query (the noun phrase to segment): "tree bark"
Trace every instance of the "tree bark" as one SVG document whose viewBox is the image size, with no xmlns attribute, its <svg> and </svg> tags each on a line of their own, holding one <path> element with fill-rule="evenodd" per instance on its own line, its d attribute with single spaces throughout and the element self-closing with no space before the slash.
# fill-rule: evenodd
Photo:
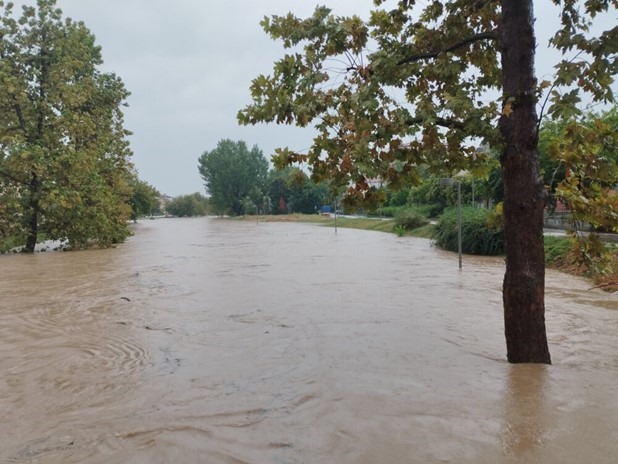
<svg viewBox="0 0 618 464">
<path fill-rule="evenodd" d="M 536 105 L 536 82 L 534 66 L 535 43 L 533 5 L 533 0 L 501 0 L 503 17 L 499 33 L 501 42 L 504 103 L 504 110 L 499 125 L 505 144 L 501 159 L 505 195 L 504 208 L 506 243 L 506 270 L 503 286 L 503 296 L 507 358 L 510 363 L 551 363 L 545 327 L 544 288 L 545 271 L 543 237 L 543 211 L 545 204 L 545 192 L 538 172 L 537 153 L 538 137 Z"/>
<path fill-rule="evenodd" d="M 25 246 L 24 251 L 30 253 L 34 252 L 38 237 L 39 200 L 39 181 L 36 173 L 32 173 L 31 181 L 29 185 L 29 191 L 30 197 L 29 201 L 30 217 L 28 223 L 28 233 Z"/>
</svg>

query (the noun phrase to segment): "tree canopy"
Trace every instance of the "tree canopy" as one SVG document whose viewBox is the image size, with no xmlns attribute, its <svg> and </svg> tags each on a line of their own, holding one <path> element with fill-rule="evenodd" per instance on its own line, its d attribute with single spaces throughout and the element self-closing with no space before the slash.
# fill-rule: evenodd
<svg viewBox="0 0 618 464">
<path fill-rule="evenodd" d="M 185 217 L 204 216 L 208 213 L 209 205 L 208 199 L 198 192 L 188 195 L 181 195 L 171 200 L 166 206 L 166 212 L 171 215 L 179 217 Z"/>
<path fill-rule="evenodd" d="M 268 168 L 268 162 L 260 149 L 255 145 L 250 151 L 244 141 L 235 142 L 229 139 L 219 140 L 216 148 L 210 151 L 206 151 L 198 158 L 198 168 L 206 189 L 210 197 L 211 206 L 216 213 L 221 214 L 230 213 L 236 215 L 243 214 L 245 199 L 250 196 L 254 204 L 262 200 Z"/>
<path fill-rule="evenodd" d="M 103 246 L 123 240 L 129 233 L 126 222 L 130 214 L 130 152 L 121 109 L 129 94 L 120 79 L 114 74 L 101 72 L 98 67 L 102 64 L 101 49 L 95 43 L 95 38 L 83 23 L 63 18 L 61 10 L 56 8 L 54 0 L 37 0 L 36 7 L 24 6 L 21 16 L 16 18 L 12 3 L 0 2 L 0 201 L 2 205 L 2 234 L 26 235 L 26 251 L 33 251 L 40 232 L 50 239 L 67 239 L 73 246 L 80 247 L 94 243 Z"/>
<path fill-rule="evenodd" d="M 333 189 L 344 188 L 348 204 L 376 204 L 382 197 L 370 180 L 378 177 L 391 189 L 417 182 L 420 166 L 427 166 L 430 172 L 449 176 L 463 169 L 484 173 L 486 156 L 475 149 L 481 140 L 499 153 L 504 183 L 504 207 L 507 262 L 503 294 L 508 361 L 550 363 L 544 319 L 544 269 L 542 223 L 545 194 L 537 163 L 539 96 L 549 94 L 548 104 L 539 106 L 540 113 L 567 118 L 577 114 L 581 91 L 589 93 L 592 101 L 613 102 L 611 86 L 616 67 L 617 27 L 593 37 L 589 32 L 591 21 L 601 13 L 618 6 L 617 0 L 552 0 L 559 8 L 560 26 L 549 44 L 565 55 L 557 65 L 553 81 L 537 82 L 534 69 L 535 43 L 533 0 L 462 0 L 421 2 L 376 0 L 367 23 L 357 16 L 337 18 L 327 7 L 317 7 L 313 15 L 305 20 L 292 15 L 267 17 L 261 22 L 265 31 L 292 51 L 275 63 L 272 75 L 255 77 L 250 88 L 253 102 L 237 114 L 242 124 L 269 122 L 316 127 L 313 145 L 304 153 L 281 148 L 274 158 L 275 165 L 284 166 L 293 163 L 308 163 L 316 180 L 328 179 Z"/>
<path fill-rule="evenodd" d="M 551 196 L 553 207 L 559 201 L 565 204 L 572 213 L 572 222 L 590 224 L 599 228 L 618 232 L 618 196 L 615 191 L 618 186 L 618 110 L 614 108 L 609 111 L 598 114 L 590 112 L 585 113 L 579 118 L 546 122 L 542 125 L 539 136 L 539 160 L 543 179 Z"/>
<path fill-rule="evenodd" d="M 131 183 L 132 193 L 130 198 L 131 214 L 131 219 L 135 221 L 141 217 L 154 214 L 160 212 L 160 192 L 154 187 L 146 182 L 139 179 L 137 173 L 134 173 Z"/>
<path fill-rule="evenodd" d="M 316 183 L 312 180 L 299 168 L 288 168 L 280 170 L 270 170 L 267 182 L 267 193 L 269 197 L 271 207 L 269 213 L 278 214 L 286 214 L 289 212 L 305 214 L 311 214 L 316 213 L 317 209 L 323 204 L 330 203 L 330 197 L 326 183 Z"/>
</svg>

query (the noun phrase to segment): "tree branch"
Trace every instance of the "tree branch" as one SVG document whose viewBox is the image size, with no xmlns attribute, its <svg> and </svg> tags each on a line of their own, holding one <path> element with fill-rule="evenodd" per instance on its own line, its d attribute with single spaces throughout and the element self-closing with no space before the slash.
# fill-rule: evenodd
<svg viewBox="0 0 618 464">
<path fill-rule="evenodd" d="M 426 59 L 436 59 L 440 54 L 452 52 L 458 49 L 475 42 L 486 40 L 498 40 L 498 35 L 496 30 L 476 34 L 460 41 L 446 48 L 437 50 L 431 52 L 421 53 L 404 58 L 397 63 L 397 65 L 401 65 L 423 60 Z"/>
<path fill-rule="evenodd" d="M 12 181 L 22 185 L 29 185 L 29 183 L 18 178 L 4 171 L 0 170 L 0 176 L 2 176 Z"/>
<path fill-rule="evenodd" d="M 439 117 L 438 117 L 432 122 L 439 126 L 452 129 L 456 129 L 463 130 L 464 128 L 464 123 L 460 121 Z M 419 124 L 429 122 L 426 118 L 415 117 L 417 118 L 411 118 L 405 121 L 409 125 Z"/>
<path fill-rule="evenodd" d="M 539 131 L 541 126 L 542 120 L 544 116 L 544 111 L 553 90 L 558 85 L 556 79 L 555 80 L 556 75 L 554 73 L 554 81 L 549 89 L 545 99 L 541 106 L 538 118 L 537 128 L 537 132 Z M 572 63 L 581 55 L 582 51 L 579 51 L 572 59 L 568 60 L 568 63 Z"/>
<path fill-rule="evenodd" d="M 25 121 L 21 107 L 18 103 L 15 103 L 14 107 L 17 117 L 18 117 L 19 125 L 23 132 L 26 134 L 26 125 Z"/>
</svg>

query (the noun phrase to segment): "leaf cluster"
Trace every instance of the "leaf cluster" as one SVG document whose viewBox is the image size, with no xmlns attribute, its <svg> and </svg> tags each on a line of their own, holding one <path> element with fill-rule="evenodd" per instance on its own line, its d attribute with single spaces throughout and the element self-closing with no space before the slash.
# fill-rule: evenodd
<svg viewBox="0 0 618 464">
<path fill-rule="evenodd" d="M 316 133 L 311 148 L 303 152 L 282 148 L 276 151 L 273 161 L 276 167 L 308 162 L 315 181 L 328 181 L 333 193 L 344 193 L 348 204 L 375 207 L 384 199 L 372 180 L 378 178 L 393 190 L 420 182 L 419 166 L 425 166 L 435 175 L 450 175 L 464 169 L 485 170 L 491 157 L 486 153 L 478 153 L 475 148 L 481 140 L 500 152 L 504 143 L 497 129 L 498 118 L 512 115 L 522 95 L 504 95 L 501 61 L 506 31 L 503 27 L 501 3 L 495 0 L 464 0 L 420 2 L 403 0 L 395 2 L 376 1 L 368 22 L 355 17 L 337 17 L 327 8 L 319 6 L 309 18 L 301 19 L 291 14 L 263 19 L 262 26 L 273 39 L 280 40 L 290 52 L 274 64 L 272 75 L 259 75 L 251 84 L 252 103 L 237 113 L 241 124 L 271 122 L 315 127 Z M 616 27 L 595 37 L 586 34 L 595 16 L 616 7 L 616 0 L 589 0 L 580 9 L 576 0 L 553 1 L 560 6 L 561 24 L 550 44 L 566 55 L 557 65 L 555 79 L 539 82 L 535 95 L 525 97 L 538 99 L 546 95 L 549 99 L 541 110 L 553 116 L 576 115 L 581 92 L 588 92 L 595 101 L 612 101 L 611 85 L 616 71 Z"/>
<path fill-rule="evenodd" d="M 205 216 L 209 210 L 209 200 L 197 191 L 196 193 L 188 195 L 181 195 L 171 200 L 165 207 L 167 213 L 174 216 L 181 217 L 186 217 Z"/>
<path fill-rule="evenodd" d="M 333 200 L 331 195 L 329 195 L 327 186 L 323 183 L 316 183 L 305 174 L 302 170 L 295 168 L 289 168 L 282 171 L 271 171 L 268 193 L 272 201 L 272 205 L 276 206 L 272 212 L 275 214 L 288 212 L 306 214 L 312 214 L 324 204 L 330 204 Z M 281 208 L 281 199 L 286 208 Z"/>
<path fill-rule="evenodd" d="M 587 0 L 583 3 L 577 0 L 551 0 L 561 8 L 561 25 L 549 42 L 551 46 L 562 52 L 564 59 L 555 65 L 556 72 L 549 97 L 551 104 L 547 112 L 554 117 L 569 117 L 582 114 L 578 105 L 581 100 L 580 93 L 585 92 L 592 96 L 593 100 L 606 103 L 614 101 L 612 86 L 615 76 L 618 71 L 618 26 L 602 32 L 597 37 L 590 34 L 594 18 L 609 11 L 618 9 L 618 0 Z"/>
<path fill-rule="evenodd" d="M 0 2 L 0 195 L 3 204 L 8 205 L 0 221 L 14 231 L 36 238 L 39 232 L 45 233 L 48 238 L 68 240 L 77 248 L 94 244 L 105 246 L 123 239 L 129 234 L 126 224 L 129 214 L 131 155 L 121 109 L 129 95 L 121 80 L 113 74 L 100 72 L 99 67 L 102 63 L 101 50 L 95 43 L 94 36 L 83 23 L 65 19 L 53 0 L 38 0 L 36 7 L 24 6 L 20 17 L 16 17 L 11 3 Z"/>
<path fill-rule="evenodd" d="M 228 139 L 219 140 L 216 148 L 210 151 L 206 151 L 198 158 L 198 168 L 215 213 L 224 214 L 230 213 L 236 215 L 243 214 L 246 197 L 254 197 L 254 201 L 262 198 L 262 193 L 268 171 L 268 162 L 260 149 L 255 145 L 250 151 L 244 141 L 235 142 Z"/>
<path fill-rule="evenodd" d="M 135 221 L 141 217 L 154 214 L 160 212 L 160 200 L 161 194 L 157 189 L 148 183 L 139 179 L 136 172 L 135 172 L 130 181 L 130 185 L 132 192 L 129 202 L 131 207 L 131 219 Z"/>
<path fill-rule="evenodd" d="M 618 232 L 618 196 L 615 189 L 618 185 L 618 112 L 614 109 L 602 115 L 590 113 L 579 119 L 572 119 L 558 123 L 549 124 L 541 131 L 543 143 L 542 160 L 551 173 L 551 178 L 548 187 L 554 195 L 555 201 L 561 201 L 566 204 L 571 212 L 571 218 L 575 224 L 582 223 L 592 224 L 596 229 Z"/>
</svg>

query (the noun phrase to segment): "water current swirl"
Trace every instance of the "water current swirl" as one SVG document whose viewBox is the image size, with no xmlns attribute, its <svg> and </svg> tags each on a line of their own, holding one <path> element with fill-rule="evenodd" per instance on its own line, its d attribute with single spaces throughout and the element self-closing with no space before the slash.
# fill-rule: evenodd
<svg viewBox="0 0 618 464">
<path fill-rule="evenodd" d="M 205 218 L 144 221 L 136 226 L 134 237 L 116 249 L 0 256 L 0 463 L 431 463 L 614 463 L 618 454 L 618 296 L 591 289 L 586 280 L 548 271 L 546 298 L 548 333 L 554 366 L 510 365 L 505 361 L 501 302 L 502 258 L 465 257 L 463 272 L 458 272 L 456 256 L 432 248 L 427 240 L 357 230 L 334 230 L 306 224 L 262 223 Z"/>
</svg>

